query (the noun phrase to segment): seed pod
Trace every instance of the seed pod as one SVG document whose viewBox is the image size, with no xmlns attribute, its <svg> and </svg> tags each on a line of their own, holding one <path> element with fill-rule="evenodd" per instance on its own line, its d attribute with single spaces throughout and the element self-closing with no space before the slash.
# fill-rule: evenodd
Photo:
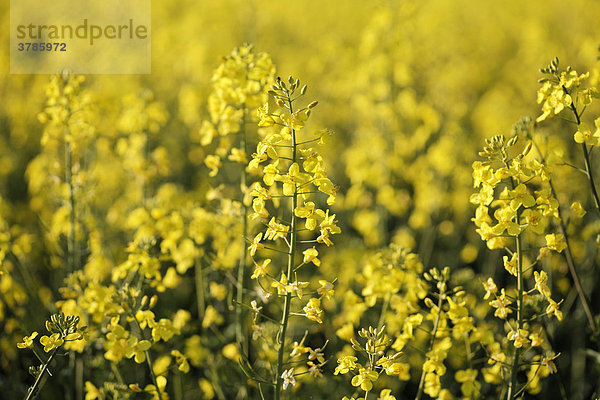
<svg viewBox="0 0 600 400">
<path fill-rule="evenodd" d="M 153 295 L 150 300 L 149 305 L 149 309 L 153 308 L 156 304 L 158 299 L 157 295 Z"/>
<path fill-rule="evenodd" d="M 527 155 L 530 151 L 532 147 L 532 142 L 528 142 L 523 151 L 522 154 L 523 157 Z"/>
</svg>

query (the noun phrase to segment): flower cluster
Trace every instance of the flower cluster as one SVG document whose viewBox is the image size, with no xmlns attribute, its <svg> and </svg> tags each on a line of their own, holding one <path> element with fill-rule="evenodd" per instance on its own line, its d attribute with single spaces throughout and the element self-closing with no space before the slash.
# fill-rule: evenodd
<svg viewBox="0 0 600 400">
<path fill-rule="evenodd" d="M 480 190 L 471 197 L 472 202 L 478 206 L 474 220 L 481 238 L 487 241 L 489 249 L 503 249 L 509 254 L 502 257 L 504 269 L 515 278 L 517 287 L 514 295 L 504 288 L 500 289 L 491 276 L 483 285 L 486 292 L 483 299 L 492 299 L 489 303 L 494 310 L 494 316 L 506 321 L 507 337 L 513 348 L 511 366 L 505 371 L 503 366 L 508 356 L 495 341 L 488 346 L 490 368 L 483 373 L 487 381 L 500 382 L 502 376 L 509 376 L 508 386 L 509 398 L 524 388 L 534 392 L 536 387 L 530 380 L 521 388 L 517 387 L 519 370 L 527 364 L 540 366 L 529 357 L 529 361 L 522 359 L 525 349 L 544 348 L 549 351 L 540 325 L 529 324 L 530 316 L 525 316 L 525 304 L 531 304 L 535 310 L 539 303 L 532 294 L 536 291 L 548 305 L 542 315 L 555 316 L 558 321 L 563 319 L 557 302 L 553 300 L 548 285 L 548 276 L 545 271 L 533 271 L 535 286 L 530 290 L 525 289 L 525 271 L 531 270 L 552 251 L 561 252 L 567 247 L 563 234 L 551 233 L 545 235 L 545 246 L 541 247 L 536 260 L 528 266 L 523 265 L 526 261 L 523 251 L 524 240 L 528 239 L 531 244 L 535 243 L 536 236 L 543 235 L 551 224 L 560 222 L 558 201 L 554 198 L 549 169 L 535 158 L 526 160 L 533 144 L 528 141 L 520 151 L 516 148 L 519 137 L 515 136 L 508 140 L 500 135 L 487 140 L 482 156 L 486 158 L 485 162 L 476 161 L 473 165 L 474 186 Z M 489 214 L 489 207 L 495 208 L 493 220 Z M 537 191 L 530 188 L 535 185 L 539 185 Z"/>
<path fill-rule="evenodd" d="M 397 376 L 402 375 L 405 371 L 406 365 L 395 361 L 402 356 L 402 352 L 397 352 L 386 354 L 389 346 L 393 343 L 393 339 L 389 338 L 385 332 L 385 325 L 379 329 L 371 327 L 367 329 L 362 329 L 358 332 L 359 336 L 365 340 L 364 345 L 352 338 L 352 348 L 359 353 L 363 353 L 367 356 L 367 361 L 364 365 L 357 362 L 358 358 L 354 356 L 344 356 L 338 359 L 338 364 L 334 372 L 335 375 L 351 373 L 354 374 L 351 384 L 365 392 L 365 398 L 367 398 L 369 393 L 373 388 L 373 383 L 378 380 L 380 374 L 384 372 L 388 375 L 393 375 Z"/>
<path fill-rule="evenodd" d="M 270 298 L 283 299 L 283 308 L 277 342 L 273 346 L 278 352 L 275 392 L 276 399 L 280 397 L 280 388 L 286 388 L 293 382 L 294 369 L 283 370 L 283 358 L 286 346 L 286 333 L 290 315 L 300 315 L 319 324 L 323 322 L 322 300 L 334 296 L 333 282 L 320 279 L 318 288 L 309 291 L 310 282 L 301 280 L 302 269 L 311 264 L 318 268 L 321 264 L 316 244 L 333 245 L 332 236 L 341 232 L 330 209 L 321 209 L 313 198 L 319 192 L 327 195 L 327 205 L 334 204 L 337 189 L 327 176 L 324 160 L 314 146 L 323 143 L 330 134 L 327 130 L 318 131 L 315 138 L 302 139 L 301 133 L 317 102 L 313 101 L 304 107 L 297 107 L 298 99 L 306 94 L 307 86 L 300 86 L 299 80 L 290 77 L 287 83 L 278 78 L 269 91 L 270 99 L 258 111 L 259 120 L 258 124 L 266 130 L 263 138 L 258 144 L 248 165 L 250 172 L 262 172 L 262 182 L 254 182 L 249 191 L 254 212 L 252 218 L 262 221 L 266 229 L 255 236 L 248 248 L 255 267 L 251 277 L 256 280 L 259 292 L 263 294 L 265 302 L 269 302 Z M 324 357 L 313 357 L 309 354 L 307 366 L 311 376 L 319 376 Z M 256 261 L 258 251 L 262 253 L 282 254 L 286 256 L 286 266 L 282 267 L 271 257 Z M 263 328 L 256 326 L 257 316 L 264 314 L 253 304 L 255 315 L 254 337 L 258 339 Z M 296 350 L 291 353 L 293 357 L 308 351 Z M 296 299 L 302 304 L 293 306 Z M 305 300 L 307 291 L 309 299 Z"/>
</svg>

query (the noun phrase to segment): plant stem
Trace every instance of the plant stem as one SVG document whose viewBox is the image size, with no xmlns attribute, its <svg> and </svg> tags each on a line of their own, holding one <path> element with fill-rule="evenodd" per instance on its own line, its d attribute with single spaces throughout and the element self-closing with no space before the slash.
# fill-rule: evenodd
<svg viewBox="0 0 600 400">
<path fill-rule="evenodd" d="M 149 350 L 145 350 L 144 353 L 146 357 L 146 360 L 153 383 L 156 389 L 159 400 L 163 400 L 162 394 L 158 385 L 157 378 L 154 372 L 152 362 L 151 356 Z M 129 314 L 136 324 L 139 330 L 141 339 L 146 341 L 145 337 L 144 332 L 139 322 L 133 313 L 134 312 L 130 312 Z"/>
<path fill-rule="evenodd" d="M 29 391 L 27 395 L 25 400 L 31 400 L 36 399 L 37 395 L 36 391 L 41 390 L 42 384 L 41 386 L 42 379 L 50 365 L 58 349 L 59 348 L 55 348 L 50 355 L 48 359 L 44 365 L 43 365 L 42 369 L 38 375 L 33 386 Z"/>
<path fill-rule="evenodd" d="M 201 319 L 204 317 L 205 304 L 204 297 L 204 290 L 203 277 L 202 264 L 198 259 L 195 263 L 195 281 L 196 297 L 198 312 L 198 318 Z"/>
<path fill-rule="evenodd" d="M 392 293 L 391 291 L 385 296 L 377 327 L 378 330 L 381 329 L 385 321 L 385 315 L 387 312 Z"/>
<path fill-rule="evenodd" d="M 438 310 L 434 324 L 432 335 L 427 352 L 431 351 L 435 343 L 437 333 L 441 316 L 442 310 L 443 300 L 445 296 L 446 279 L 444 277 L 441 285 L 439 291 L 439 295 L 438 302 L 437 306 Z M 415 400 L 421 400 L 423 393 L 426 373 L 423 369 L 420 379 L 418 389 Z"/>
<path fill-rule="evenodd" d="M 560 231 L 564 238 L 567 246 L 563 252 L 566 261 L 580 300 L 584 309 L 588 322 L 594 334 L 598 332 L 593 318 L 590 306 L 582 287 L 570 249 L 569 237 L 562 218 L 560 205 L 559 203 L 558 210 L 559 224 L 558 224 Z M 546 161 L 544 156 L 531 135 L 530 134 L 530 139 L 540 157 L 542 164 L 546 165 Z M 551 177 L 548 181 L 553 198 L 557 198 L 557 194 Z"/>
<path fill-rule="evenodd" d="M 69 196 L 68 201 L 70 209 L 70 226 L 67 244 L 67 273 L 73 272 L 75 268 L 75 220 L 76 222 L 75 208 L 74 189 L 72 173 L 72 156 L 71 141 L 69 137 L 69 130 L 67 126 L 65 128 L 65 181 L 67 184 L 69 192 Z"/>
<path fill-rule="evenodd" d="M 590 187 L 593 197 L 595 206 L 598 211 L 600 211 L 600 200 L 596 188 L 593 175 L 590 161 L 589 154 L 585 140 L 581 145 L 585 163 L 586 173 Z M 572 100 L 570 107 L 576 119 L 577 126 L 581 126 L 581 121 L 579 113 L 573 101 Z M 563 90 L 566 94 L 570 94 L 569 93 L 563 85 Z"/>
<path fill-rule="evenodd" d="M 241 201 L 243 209 L 243 230 L 241 239 L 242 243 L 240 260 L 238 268 L 236 299 L 238 306 L 236 308 L 236 341 L 242 349 L 242 352 L 248 353 L 248 346 L 246 338 L 243 332 L 243 324 L 245 313 L 245 309 L 238 304 L 244 304 L 244 287 L 246 271 L 247 255 L 247 250 L 245 244 L 246 237 L 248 236 L 248 208 L 244 202 L 245 193 L 247 186 L 247 173 L 245 164 L 241 163 Z M 246 154 L 246 131 L 245 127 L 246 115 L 246 110 L 244 106 L 240 134 L 241 138 L 239 143 L 244 154 Z"/>
<path fill-rule="evenodd" d="M 523 294 L 524 290 L 523 285 L 522 256 L 521 235 L 520 234 L 516 236 L 517 268 L 517 289 L 518 293 L 517 300 L 517 333 L 519 333 L 523 323 Z M 507 400 L 514 400 L 517 395 L 518 374 L 520 354 L 520 348 L 516 347 L 515 348 L 511 369 L 511 375 L 507 395 Z M 518 225 L 520 222 L 520 211 L 518 211 L 516 217 Z"/>
<path fill-rule="evenodd" d="M 157 392 L 158 398 L 159 400 L 163 400 L 162 394 L 158 385 L 157 378 L 155 374 L 153 369 L 151 356 L 148 350 L 145 350 L 144 352 L 146 356 L 146 359 L 149 370 L 152 380 Z"/>
<path fill-rule="evenodd" d="M 281 389 L 283 381 L 281 377 L 284 365 L 283 360 L 285 349 L 285 337 L 287 329 L 290 312 L 291 302 L 291 293 L 287 292 L 285 296 L 283 313 L 281 323 L 281 327 L 278 336 L 278 342 L 279 346 L 276 373 L 276 382 L 274 396 L 275 400 L 281 399 Z M 292 272 L 294 267 L 294 262 L 296 249 L 297 233 L 295 210 L 297 206 L 297 185 L 295 185 L 294 193 L 292 197 L 291 216 L 291 225 L 290 230 L 291 234 L 290 241 L 287 270 L 287 279 L 291 279 Z M 296 162 L 297 145 L 296 140 L 296 134 L 295 129 L 291 128 L 292 142 L 292 162 Z M 288 92 L 287 97 L 290 113 L 293 114 L 292 102 Z"/>
</svg>

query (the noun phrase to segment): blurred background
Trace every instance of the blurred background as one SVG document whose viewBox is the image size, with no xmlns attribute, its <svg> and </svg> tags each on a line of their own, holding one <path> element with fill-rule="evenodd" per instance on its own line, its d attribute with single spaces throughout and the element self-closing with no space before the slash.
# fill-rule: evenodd
<svg viewBox="0 0 600 400">
<path fill-rule="evenodd" d="M 180 1 L 152 1 L 152 73 L 148 75 L 90 75 L 82 85 L 92 98 L 95 132 L 110 149 L 124 133 L 118 122 L 136 98 L 147 96 L 160 105 L 160 127 L 153 136 L 152 148 L 164 147 L 169 167 L 157 172 L 156 184 L 174 183 L 187 198 L 204 197 L 210 183 L 198 132 L 206 115 L 213 71 L 234 47 L 251 42 L 256 52 L 268 52 L 282 78 L 291 74 L 310 86 L 308 96 L 320 102 L 311 119 L 312 127 L 328 127 L 336 133 L 323 151 L 331 180 L 340 186 L 339 200 L 333 208 L 343 232 L 335 246 L 323 254 L 322 275 L 338 277 L 339 302 L 328 306 L 332 318 L 340 309 L 344 291 L 356 289 L 365 254 L 394 243 L 417 252 L 425 266 L 449 266 L 466 282 L 473 281 L 474 295 L 481 299 L 483 291 L 477 277 L 493 276 L 502 283 L 501 252 L 488 250 L 475 231 L 473 222 L 471 165 L 488 137 L 499 134 L 509 135 L 514 124 L 526 115 L 535 119 L 541 112 L 536 100 L 540 70 L 555 56 L 581 73 L 590 70 L 590 85 L 597 85 L 600 2 L 587 0 L 501 1 L 432 0 L 414 1 L 298 1 L 280 2 L 261 0 Z M 54 263 L 44 228 L 55 212 L 32 186 L 43 187 L 34 162 L 42 151 L 40 142 L 44 128 L 36 116 L 44 109 L 47 75 L 8 75 L 8 50 L 0 54 L 0 213 L 12 238 L 23 237 L 17 247 L 26 262 L 28 273 L 0 275 L 0 398 L 21 398 L 31 379 L 26 369 L 33 359 L 14 346 L 28 332 L 41 329 L 46 313 L 62 297 L 58 290 L 65 275 Z M 599 395 L 599 353 L 585 350 L 593 347 L 585 319 L 562 258 L 556 257 L 547 262 L 555 294 L 566 299 L 561 308 L 566 317 L 562 324 L 550 323 L 560 373 L 545 379 L 542 392 L 525 398 L 590 399 Z M 590 212 L 584 219 L 569 224 L 575 258 L 594 313 L 600 312 L 600 297 L 596 242 L 600 226 Z M 99 208 L 107 208 L 107 225 L 129 212 L 117 204 L 128 179 L 116 169 L 104 173 L 90 196 Z M 542 147 L 577 165 L 583 165 L 572 138 L 573 126 L 557 120 L 536 129 Z M 584 176 L 557 162 L 554 171 L 561 206 L 576 200 L 592 210 Z M 350 382 L 331 375 L 296 393 L 296 398 L 341 398 Z M 108 263 L 121 263 L 128 238 L 126 230 L 108 231 L 103 236 Z M 190 400 L 208 395 L 196 388 L 204 373 L 199 363 L 185 383 Z M 0 40 L 8 47 L 8 2 L 0 4 Z M 40 399 L 60 399 L 61 385 L 51 381 Z M 411 382 L 396 384 L 398 398 L 413 392 L 418 370 Z M 194 291 L 185 285 L 173 302 L 186 309 L 185 295 Z M 322 329 L 323 337 L 335 337 L 336 324 Z M 110 166 L 120 156 L 98 159 L 98 165 Z M 597 113 L 592 108 L 586 116 L 591 124 Z M 331 343 L 330 350 L 333 355 L 342 344 Z M 492 389 L 483 392 L 485 398 L 494 398 Z M 88 371 L 85 380 L 100 376 Z M 56 379 L 66 385 L 68 375 Z"/>
</svg>

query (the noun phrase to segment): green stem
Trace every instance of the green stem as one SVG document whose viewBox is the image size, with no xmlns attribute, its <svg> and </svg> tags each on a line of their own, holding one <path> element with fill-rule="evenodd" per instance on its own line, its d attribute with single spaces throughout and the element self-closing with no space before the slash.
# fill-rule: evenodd
<svg viewBox="0 0 600 400">
<path fill-rule="evenodd" d="M 205 304 L 204 295 L 204 291 L 203 274 L 201 261 L 197 260 L 195 263 L 195 281 L 196 297 L 198 312 L 198 318 L 201 319 L 204 317 Z"/>
<path fill-rule="evenodd" d="M 592 172 L 591 164 L 588 151 L 587 146 L 585 142 L 581 144 L 585 162 L 586 172 L 593 197 L 595 206 L 598 211 L 600 211 L 600 200 L 595 186 L 594 179 Z"/>
<path fill-rule="evenodd" d="M 285 337 L 287 329 L 290 312 L 291 302 L 291 293 L 287 292 L 285 296 L 283 313 L 281 323 L 281 327 L 277 338 L 279 346 L 278 351 L 276 374 L 276 382 L 274 396 L 275 400 L 281 399 L 281 389 L 283 382 L 282 376 L 284 364 L 283 360 L 285 349 Z M 288 256 L 287 275 L 288 280 L 292 279 L 292 274 L 294 266 L 294 262 L 296 249 L 297 233 L 295 210 L 297 206 L 297 184 L 295 188 L 292 198 L 290 237 L 290 251 Z M 292 137 L 292 162 L 296 162 L 297 148 L 295 129 L 291 129 Z M 292 102 L 288 94 L 287 99 L 291 115 L 293 113 Z"/>
<path fill-rule="evenodd" d="M 586 173 L 590 187 L 593 197 L 595 206 L 598 211 L 600 211 L 600 199 L 597 192 L 592 171 L 591 164 L 588 151 L 587 146 L 584 141 L 581 145 L 585 163 Z M 581 126 L 581 121 L 579 113 L 573 101 L 572 100 L 570 107 L 576 119 L 577 126 Z M 567 94 L 569 94 L 568 90 L 563 86 L 563 91 Z"/>
<path fill-rule="evenodd" d="M 158 385 L 157 378 L 154 372 L 152 359 L 149 350 L 145 350 L 144 353 L 146 357 L 146 360 L 153 383 L 156 389 L 159 400 L 163 400 L 162 394 Z M 136 324 L 139 330 L 141 339 L 146 341 L 145 337 L 144 332 L 139 322 L 133 313 L 134 312 L 130 312 L 129 314 Z"/>
<path fill-rule="evenodd" d="M 151 356 L 148 350 L 145 350 L 144 352 L 146 356 L 146 359 L 149 370 L 151 377 L 151 378 L 156 389 L 159 400 L 163 400 L 162 394 L 158 385 L 157 378 L 155 374 L 153 369 Z"/>
<path fill-rule="evenodd" d="M 523 270 L 522 266 L 523 264 L 522 255 L 521 236 L 520 234 L 515 237 L 516 242 L 517 262 L 517 289 L 518 293 L 517 300 L 517 334 L 522 329 L 523 321 L 523 295 L 524 291 L 523 282 Z M 515 349 L 511 367 L 511 372 L 510 381 L 507 394 L 507 400 L 514 400 L 517 395 L 518 376 L 520 353 L 520 348 L 515 347 Z M 517 223 L 520 223 L 520 210 L 517 214 Z"/>
<path fill-rule="evenodd" d="M 441 316 L 442 310 L 443 301 L 445 294 L 446 281 L 444 277 L 441 285 L 439 291 L 439 295 L 438 302 L 437 306 L 438 310 L 434 324 L 432 335 L 429 345 L 428 352 L 432 350 L 435 343 L 437 333 Z M 421 400 L 423 393 L 426 373 L 423 369 L 420 379 L 418 389 L 415 400 Z"/>
<path fill-rule="evenodd" d="M 110 364 L 111 369 L 117 380 L 120 384 L 125 385 L 124 379 L 123 378 L 119 370 L 116 362 L 111 361 Z"/>
<path fill-rule="evenodd" d="M 178 370 L 175 374 L 174 394 L 175 400 L 183 400 L 183 384 L 182 373 Z"/>
<path fill-rule="evenodd" d="M 41 382 L 55 355 L 59 348 L 55 348 L 52 352 L 47 361 L 43 366 L 42 369 L 38 375 L 32 388 L 29 390 L 25 400 L 34 400 L 37 396 L 36 391 L 41 390 L 42 386 Z"/>
<path fill-rule="evenodd" d="M 570 251 L 569 237 L 565 226 L 562 218 L 560 204 L 558 205 L 559 229 L 565 240 L 567 246 L 563 252 L 566 261 L 572 278 L 576 288 L 577 292 L 590 326 L 593 332 L 597 334 L 597 330 L 591 310 L 590 306 L 583 289 L 578 275 L 574 260 Z M 542 164 L 546 165 L 546 160 L 533 138 L 530 136 L 531 141 L 535 147 L 540 157 Z M 557 198 L 557 194 L 552 179 L 548 180 L 553 198 Z"/>
<path fill-rule="evenodd" d="M 242 347 L 242 352 L 247 353 L 248 344 L 245 336 L 243 332 L 243 324 L 245 313 L 245 309 L 238 304 L 244 304 L 244 292 L 247 258 L 247 250 L 245 244 L 246 237 L 248 236 L 248 208 L 244 202 L 245 193 L 248 178 L 245 164 L 241 164 L 242 168 L 241 173 L 241 199 L 243 210 L 243 231 L 241 240 L 242 244 L 240 260 L 238 268 L 236 299 L 238 306 L 236 308 L 236 341 Z M 240 144 L 242 150 L 246 155 L 246 131 L 245 127 L 246 115 L 246 111 L 244 107 L 240 134 L 241 135 Z"/>
<path fill-rule="evenodd" d="M 75 208 L 74 189 L 72 171 L 72 155 L 71 142 L 69 138 L 69 132 L 68 127 L 65 127 L 65 180 L 67 184 L 69 192 L 69 198 L 68 198 L 70 210 L 70 226 L 67 245 L 67 272 L 69 273 L 74 271 L 75 267 L 75 220 L 76 222 Z"/>
<path fill-rule="evenodd" d="M 382 307 L 379 320 L 378 323 L 377 328 L 379 331 L 382 327 L 385 321 L 385 315 L 388 309 L 390 300 L 391 298 L 392 292 L 390 291 L 385 297 Z"/>
</svg>

